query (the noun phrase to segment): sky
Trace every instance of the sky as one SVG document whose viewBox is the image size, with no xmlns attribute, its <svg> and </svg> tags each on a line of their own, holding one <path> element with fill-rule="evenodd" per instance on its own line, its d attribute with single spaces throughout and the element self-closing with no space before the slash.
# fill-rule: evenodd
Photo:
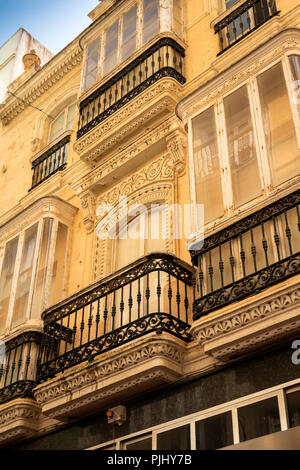
<svg viewBox="0 0 300 470">
<path fill-rule="evenodd" d="M 86 15 L 98 4 L 98 0 L 9 0 L 0 0 L 0 46 L 5 42 L 21 27 L 26 30 L 36 39 L 52 52 L 56 54 L 68 44 L 83 30 L 91 23 L 91 19 Z"/>
</svg>

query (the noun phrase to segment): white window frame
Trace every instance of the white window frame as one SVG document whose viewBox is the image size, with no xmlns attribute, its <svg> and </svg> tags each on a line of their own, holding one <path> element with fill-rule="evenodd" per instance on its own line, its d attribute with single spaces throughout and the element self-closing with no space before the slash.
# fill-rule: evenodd
<svg viewBox="0 0 300 470">
<path fill-rule="evenodd" d="M 64 294 L 66 286 L 66 268 L 70 242 L 71 233 L 70 226 L 64 221 L 55 215 L 49 214 L 31 223 L 20 231 L 4 241 L 0 257 L 0 275 L 1 277 L 6 245 L 18 236 L 18 244 L 16 257 L 14 266 L 10 296 L 4 331 L 0 333 L 0 337 L 4 337 L 9 332 L 17 330 L 21 326 L 11 327 L 16 296 L 17 283 L 18 281 L 26 231 L 37 224 L 37 234 L 35 248 L 33 258 L 32 271 L 26 311 L 22 325 L 23 325 L 31 319 L 31 311 L 35 290 L 37 273 L 40 256 L 44 222 L 45 219 L 53 219 L 49 249 L 48 260 L 48 264 L 46 267 L 46 275 L 44 293 L 42 291 L 40 313 L 47 307 L 47 297 L 46 293 L 49 292 L 53 275 L 54 259 L 57 237 L 58 226 L 60 222 L 68 228 L 66 243 L 66 249 L 64 261 L 63 276 L 62 295 Z"/>
<path fill-rule="evenodd" d="M 141 439 L 145 436 L 149 437 L 152 432 L 152 450 L 157 450 L 157 434 L 189 424 L 190 426 L 191 450 L 196 450 L 196 422 L 227 412 L 231 412 L 232 416 L 233 442 L 234 445 L 240 443 L 238 417 L 238 409 L 242 407 L 272 398 L 277 397 L 279 415 L 281 431 L 289 430 L 288 416 L 288 412 L 286 400 L 286 395 L 300 389 L 300 379 L 296 379 L 291 381 L 260 391 L 208 409 L 155 426 L 97 445 L 86 449 L 91 450 L 101 449 L 113 446 L 114 450 L 122 450 L 124 443 L 128 441 L 140 438 Z M 293 387 L 291 391 L 289 387 Z"/>
<path fill-rule="evenodd" d="M 48 137 L 47 142 L 48 140 L 48 144 L 50 144 L 53 142 L 57 141 L 60 137 L 62 135 L 63 135 L 65 131 L 66 133 L 67 119 L 69 108 L 75 104 L 76 106 L 76 101 L 73 101 L 62 109 L 57 115 L 54 119 L 50 124 L 49 126 Z M 63 129 L 60 135 L 51 140 L 51 133 L 52 127 L 57 118 L 62 114 L 63 112 L 64 114 L 64 120 Z M 76 111 L 76 107 L 74 117 L 75 118 Z"/>
<path fill-rule="evenodd" d="M 291 185 L 292 178 L 284 182 L 277 186 L 272 187 L 265 137 L 263 126 L 262 115 L 259 99 L 257 77 L 280 62 L 281 63 L 287 89 L 298 145 L 300 150 L 300 117 L 292 98 L 292 84 L 293 80 L 289 62 L 289 56 L 294 55 L 300 56 L 299 50 L 297 51 L 289 51 L 282 55 L 282 57 L 273 61 L 264 67 L 235 87 L 224 93 L 221 98 L 214 99 L 189 117 L 187 122 L 188 126 L 188 144 L 189 152 L 190 196 L 193 206 L 197 205 L 196 190 L 195 165 L 193 151 L 193 119 L 200 115 L 206 110 L 212 107 L 214 110 L 217 133 L 218 148 L 224 212 L 222 216 L 207 224 L 205 228 L 208 232 L 226 220 L 250 209 L 269 197 L 275 192 L 283 190 Z M 257 159 L 261 183 L 261 195 L 235 208 L 234 205 L 230 171 L 224 109 L 224 98 L 244 86 L 247 86 L 253 128 L 253 132 L 257 151 Z"/>
</svg>

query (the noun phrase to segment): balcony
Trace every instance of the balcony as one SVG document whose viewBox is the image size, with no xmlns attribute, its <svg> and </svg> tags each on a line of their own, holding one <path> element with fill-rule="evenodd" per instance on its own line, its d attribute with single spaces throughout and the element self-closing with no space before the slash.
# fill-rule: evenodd
<svg viewBox="0 0 300 470">
<path fill-rule="evenodd" d="M 65 169 L 68 155 L 68 151 L 71 134 L 68 132 L 63 135 L 49 146 L 32 161 L 32 170 L 33 172 L 31 189 L 30 187 L 29 192 L 46 180 L 56 173 Z"/>
<path fill-rule="evenodd" d="M 33 399 L 33 389 L 36 385 L 37 361 L 42 334 L 40 332 L 33 331 L 29 332 L 25 332 L 5 343 L 5 359 L 0 366 L 0 445 L 19 439 L 27 437 L 37 431 L 40 408 Z"/>
<path fill-rule="evenodd" d="M 220 55 L 268 21 L 273 17 L 280 13 L 277 9 L 275 0 L 248 0 L 244 1 L 239 1 L 216 20 L 213 24 L 215 34 L 219 34 L 220 48 L 218 55 Z"/>
<path fill-rule="evenodd" d="M 271 204 L 205 239 L 202 249 L 192 253 L 193 262 L 197 268 L 197 280 L 195 280 L 195 300 L 193 308 L 194 328 L 201 343 L 215 339 L 219 344 L 215 355 L 221 359 L 241 353 L 241 345 L 237 345 L 242 338 L 246 350 L 251 343 L 262 342 L 266 344 L 271 341 L 292 335 L 299 326 L 298 311 L 298 288 L 300 268 L 300 213 L 299 209 L 300 191 L 299 190 Z M 231 351 L 228 345 L 230 331 L 234 337 L 235 346 Z M 219 350 L 222 334 L 224 339 L 223 350 Z M 245 329 L 249 325 L 249 338 Z M 207 351 L 213 346 L 207 347 Z"/>
<path fill-rule="evenodd" d="M 182 365 L 183 352 L 186 344 L 192 340 L 190 333 L 190 313 L 192 302 L 192 268 L 174 256 L 166 254 L 150 254 L 44 312 L 44 332 L 39 362 L 38 380 L 40 384 L 35 390 L 35 398 L 42 407 L 44 414 L 57 419 L 68 419 L 91 411 L 94 407 L 105 406 L 126 390 L 126 396 L 133 395 L 142 390 L 147 390 L 178 379 L 183 374 Z M 62 372 L 65 383 L 70 383 L 65 388 L 60 386 Z M 73 389 L 71 403 L 69 393 Z"/>
<path fill-rule="evenodd" d="M 80 115 L 78 125 L 77 139 L 81 137 L 97 125 L 138 95 L 143 91 L 163 77 L 170 77 L 174 78 L 181 84 L 185 83 L 185 79 L 183 76 L 183 67 L 184 49 L 171 38 L 162 38 L 123 69 L 107 82 L 94 92 L 90 96 L 80 103 Z"/>
</svg>

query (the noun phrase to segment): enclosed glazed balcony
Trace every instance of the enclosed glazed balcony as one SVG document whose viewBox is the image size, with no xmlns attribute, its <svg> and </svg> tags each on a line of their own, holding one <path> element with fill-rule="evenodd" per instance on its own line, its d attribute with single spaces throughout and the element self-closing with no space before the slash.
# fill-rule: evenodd
<svg viewBox="0 0 300 470">
<path fill-rule="evenodd" d="M 175 40 L 166 37 L 159 40 L 130 63 L 80 103 L 80 113 L 78 127 L 77 138 L 81 137 L 107 118 L 160 79 L 164 77 L 172 77 L 181 84 L 185 83 L 185 79 L 183 75 L 183 61 L 185 54 L 184 50 Z"/>
<path fill-rule="evenodd" d="M 234 2 L 233 1 L 227 3 L 233 6 L 223 13 L 213 24 L 215 34 L 219 34 L 220 50 L 219 55 L 250 34 L 279 13 L 277 9 L 275 0 L 242 0 Z"/>
</svg>

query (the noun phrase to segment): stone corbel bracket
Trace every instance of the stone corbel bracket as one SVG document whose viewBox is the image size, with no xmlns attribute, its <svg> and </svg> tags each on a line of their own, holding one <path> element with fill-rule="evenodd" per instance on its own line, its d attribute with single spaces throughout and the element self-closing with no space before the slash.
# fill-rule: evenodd
<svg viewBox="0 0 300 470">
<path fill-rule="evenodd" d="M 40 407 L 34 400 L 21 398 L 23 399 L 17 399 L 0 405 L 0 446 L 5 446 L 28 437 L 36 433 L 38 430 L 40 415 Z"/>
<path fill-rule="evenodd" d="M 88 233 L 89 233 L 93 232 L 95 224 L 96 199 L 96 198 L 93 192 L 89 190 L 87 190 L 80 194 L 79 195 L 81 207 L 83 214 L 83 223 Z"/>
<path fill-rule="evenodd" d="M 193 323 L 191 330 L 192 335 L 204 349 L 205 353 L 223 362 L 229 362 L 238 358 L 249 355 L 258 350 L 275 345 L 299 335 L 300 321 L 300 277 L 296 276 L 288 281 L 267 290 L 243 301 L 235 303 L 201 318 Z"/>
<path fill-rule="evenodd" d="M 186 166 L 187 137 L 183 130 L 177 130 L 168 136 L 166 140 L 168 150 L 173 160 L 173 167 L 175 175 L 179 176 L 183 176 L 185 174 Z"/>
</svg>

